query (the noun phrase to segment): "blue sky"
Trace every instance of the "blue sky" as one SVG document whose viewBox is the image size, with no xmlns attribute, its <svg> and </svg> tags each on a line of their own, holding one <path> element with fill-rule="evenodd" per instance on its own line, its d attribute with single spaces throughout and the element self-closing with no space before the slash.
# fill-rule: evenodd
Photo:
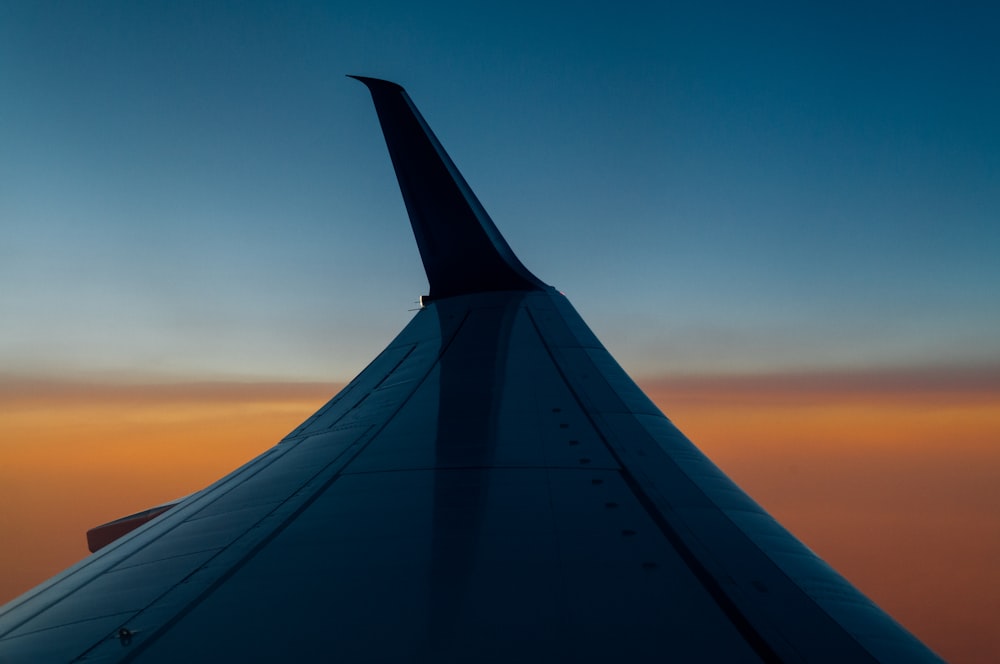
<svg viewBox="0 0 1000 664">
<path fill-rule="evenodd" d="M 15 2 L 0 6 L 0 362 L 4 373 L 152 379 L 347 380 L 405 324 L 426 283 L 369 96 L 347 73 L 385 77 L 404 85 L 523 262 L 544 280 L 563 289 L 616 357 L 634 374 L 649 375 L 997 365 L 1000 344 L 1000 11 L 979 6 L 908 3 L 763 4 L 725 3 L 400 3 L 75 3 Z"/>
</svg>

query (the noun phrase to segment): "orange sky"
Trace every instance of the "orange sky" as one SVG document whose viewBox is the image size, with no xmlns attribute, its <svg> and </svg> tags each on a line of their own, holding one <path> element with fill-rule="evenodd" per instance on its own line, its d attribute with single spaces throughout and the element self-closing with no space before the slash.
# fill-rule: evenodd
<svg viewBox="0 0 1000 664">
<path fill-rule="evenodd" d="M 1000 637 L 994 628 L 1000 619 L 1000 521 L 1000 382 L 997 371 L 926 371 L 872 373 L 648 379 L 639 383 L 681 429 L 747 491 L 800 538 L 940 654 L 954 662 L 990 662 L 1000 660 Z M 335 393 L 339 386 L 327 384 L 225 384 L 119 385 L 35 381 L 0 379 L 0 603 L 13 597 L 86 555 L 84 532 L 91 526 L 196 491 L 270 446 Z"/>
</svg>

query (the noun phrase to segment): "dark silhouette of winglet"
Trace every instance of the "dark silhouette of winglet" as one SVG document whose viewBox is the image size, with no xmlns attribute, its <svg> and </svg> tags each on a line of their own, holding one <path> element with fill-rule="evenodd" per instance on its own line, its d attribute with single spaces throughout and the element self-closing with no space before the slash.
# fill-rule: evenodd
<svg viewBox="0 0 1000 664">
<path fill-rule="evenodd" d="M 366 85 L 371 93 L 430 285 L 430 300 L 488 291 L 539 290 L 550 288 L 526 268 L 515 255 L 403 88 L 395 83 L 370 77 L 350 76 Z"/>
</svg>

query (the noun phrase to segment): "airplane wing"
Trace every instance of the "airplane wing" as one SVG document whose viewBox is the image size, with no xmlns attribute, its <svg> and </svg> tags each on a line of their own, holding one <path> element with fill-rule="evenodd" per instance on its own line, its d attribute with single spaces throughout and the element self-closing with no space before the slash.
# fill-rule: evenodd
<svg viewBox="0 0 1000 664">
<path fill-rule="evenodd" d="M 0 609 L 0 662 L 135 661 L 521 661 L 927 662 L 941 660 L 778 524 L 688 441 L 629 378 L 560 293 L 540 280 L 519 262 L 401 86 L 362 76 L 373 98 L 431 288 L 412 321 L 366 369 L 328 403 L 267 452 Z"/>
</svg>

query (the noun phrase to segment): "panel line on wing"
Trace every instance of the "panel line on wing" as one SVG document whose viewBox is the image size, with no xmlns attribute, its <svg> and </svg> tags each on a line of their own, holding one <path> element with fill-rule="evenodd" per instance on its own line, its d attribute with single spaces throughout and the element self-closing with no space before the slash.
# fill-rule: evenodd
<svg viewBox="0 0 1000 664">
<path fill-rule="evenodd" d="M 667 521 L 637 481 L 616 449 L 609 442 L 604 433 L 575 387 L 568 379 L 561 364 L 555 355 L 529 306 L 527 310 L 529 318 L 559 374 L 602 439 L 609 452 L 619 465 L 618 471 L 644 509 L 671 543 L 691 572 L 699 581 L 733 625 L 762 660 L 766 662 L 781 662 L 782 659 L 745 616 L 724 590 L 719 582 L 702 564 L 685 543 L 683 539 Z"/>
</svg>

